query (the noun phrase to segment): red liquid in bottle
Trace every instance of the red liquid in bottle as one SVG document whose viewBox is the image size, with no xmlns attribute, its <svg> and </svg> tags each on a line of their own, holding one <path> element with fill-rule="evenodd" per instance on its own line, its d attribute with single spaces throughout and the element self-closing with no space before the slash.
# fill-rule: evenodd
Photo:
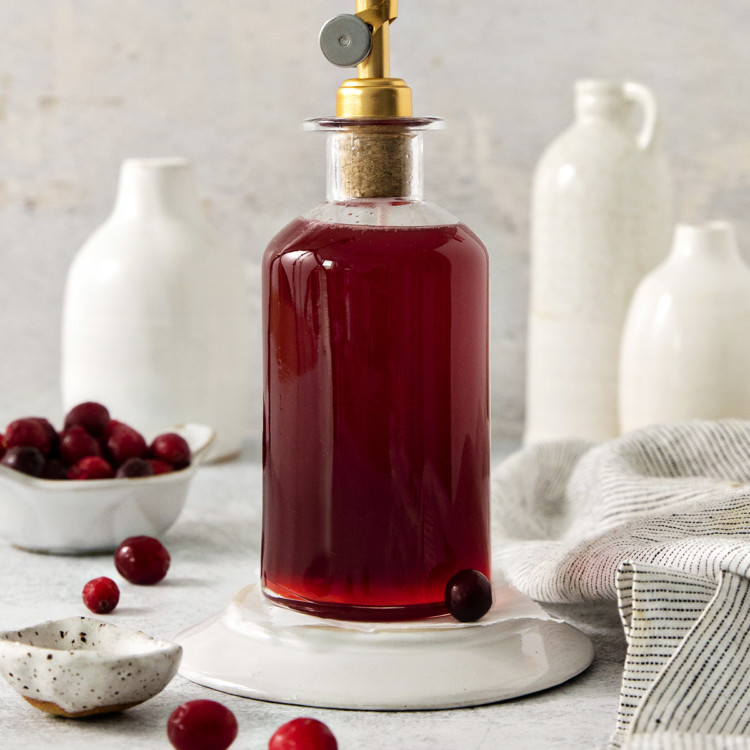
<svg viewBox="0 0 750 750">
<path fill-rule="evenodd" d="M 264 402 L 264 488 L 262 574 L 265 595 L 293 608 L 333 618 L 381 620 L 407 619 L 444 613 L 444 585 L 459 569 L 474 568 L 489 576 L 488 256 L 483 245 L 466 226 L 394 227 L 343 225 L 298 218 L 276 236 L 263 257 L 265 385 Z"/>
</svg>

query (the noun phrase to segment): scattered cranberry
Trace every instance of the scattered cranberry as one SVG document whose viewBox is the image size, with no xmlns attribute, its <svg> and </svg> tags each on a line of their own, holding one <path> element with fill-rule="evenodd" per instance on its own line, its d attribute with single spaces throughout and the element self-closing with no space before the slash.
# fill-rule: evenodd
<svg viewBox="0 0 750 750">
<path fill-rule="evenodd" d="M 132 478 L 150 476 L 154 476 L 154 471 L 149 461 L 141 458 L 134 457 L 129 459 L 118 468 L 115 474 L 116 478 Z"/>
<path fill-rule="evenodd" d="M 130 583 L 141 585 L 151 585 L 159 582 L 164 578 L 169 568 L 171 560 L 169 553 L 159 540 L 148 536 L 134 536 L 126 539 L 120 544 L 115 553 L 114 560 L 117 571 Z"/>
<path fill-rule="evenodd" d="M 163 461 L 155 459 L 147 459 L 148 462 L 152 469 L 154 475 L 159 475 L 173 472 L 173 466 Z"/>
<path fill-rule="evenodd" d="M 17 471 L 36 477 L 40 477 L 44 466 L 44 457 L 39 449 L 35 447 L 23 446 L 13 446 L 8 448 L 0 462 L 6 466 Z"/>
<path fill-rule="evenodd" d="M 65 463 L 59 459 L 54 458 L 50 459 L 47 459 L 41 473 L 41 478 L 53 480 L 63 480 L 68 479 L 68 469 Z"/>
<path fill-rule="evenodd" d="M 68 471 L 68 478 L 72 480 L 83 480 L 110 479 L 114 477 L 114 472 L 110 464 L 104 459 L 98 456 L 88 456 L 81 459 L 72 466 Z"/>
<path fill-rule="evenodd" d="M 334 735 L 325 723 L 311 718 L 297 718 L 279 727 L 270 739 L 268 746 L 269 750 L 338 750 L 338 745 Z"/>
<path fill-rule="evenodd" d="M 36 448 L 44 455 L 48 454 L 52 446 L 46 430 L 39 418 L 30 417 L 12 421 L 7 427 L 5 435 L 6 443 L 9 448 L 15 446 L 32 447 Z"/>
<path fill-rule="evenodd" d="M 461 622 L 470 622 L 477 621 L 488 612 L 492 604 L 492 591 L 490 582 L 481 572 L 471 569 L 466 569 L 458 572 L 449 580 L 445 590 L 445 604 L 451 615 Z"/>
<path fill-rule="evenodd" d="M 110 417 L 108 409 L 104 406 L 96 402 L 84 402 L 73 407 L 65 417 L 64 426 L 65 431 L 74 426 L 78 426 L 82 427 L 91 435 L 96 438 L 102 438 L 106 435 L 110 421 Z"/>
<path fill-rule="evenodd" d="M 123 423 L 118 423 L 110 428 L 107 438 L 106 445 L 107 451 L 114 464 L 119 466 L 129 459 L 134 457 L 139 458 L 145 457 L 147 450 L 147 446 L 145 440 L 141 434 L 131 427 Z"/>
<path fill-rule="evenodd" d="M 7 448 L 7 444 L 3 435 L 1 433 L 0 436 L 0 459 L 3 457 Z"/>
<path fill-rule="evenodd" d="M 203 699 L 186 702 L 173 711 L 167 722 L 167 733 L 169 741 L 176 750 L 226 750 L 235 740 L 238 730 L 238 724 L 233 712 L 219 702 Z"/>
<path fill-rule="evenodd" d="M 149 449 L 149 453 L 152 458 L 171 464 L 176 469 L 181 469 L 186 467 L 190 464 L 191 458 L 191 453 L 190 448 L 187 442 L 183 437 L 176 433 L 165 433 L 156 437 L 153 441 Z"/>
<path fill-rule="evenodd" d="M 98 441 L 81 426 L 73 426 L 64 432 L 60 440 L 60 452 L 63 459 L 68 465 L 73 465 L 83 458 L 93 456 L 101 456 L 101 451 Z"/>
<path fill-rule="evenodd" d="M 111 579 L 107 577 L 100 577 L 91 580 L 85 584 L 82 594 L 83 601 L 87 608 L 94 613 L 99 614 L 106 614 L 112 612 L 119 602 L 120 592 L 116 583 Z"/>
</svg>

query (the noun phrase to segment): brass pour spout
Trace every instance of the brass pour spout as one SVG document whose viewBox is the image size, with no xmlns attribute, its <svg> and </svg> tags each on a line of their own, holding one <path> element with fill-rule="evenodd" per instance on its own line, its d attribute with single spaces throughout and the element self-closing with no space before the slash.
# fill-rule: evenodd
<svg viewBox="0 0 750 750">
<path fill-rule="evenodd" d="M 403 80 L 390 77 L 390 41 L 389 37 L 390 25 L 397 18 L 398 4 L 397 0 L 356 0 L 356 16 L 367 24 L 371 30 L 372 42 L 370 52 L 357 66 L 358 77 L 344 81 L 337 93 L 337 116 L 347 118 L 383 118 L 410 117 L 412 113 L 412 102 L 411 91 Z"/>
</svg>

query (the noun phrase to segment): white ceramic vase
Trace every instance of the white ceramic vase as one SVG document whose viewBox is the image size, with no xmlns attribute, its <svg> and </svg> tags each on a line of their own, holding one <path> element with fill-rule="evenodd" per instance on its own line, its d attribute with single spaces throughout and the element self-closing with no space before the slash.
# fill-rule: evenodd
<svg viewBox="0 0 750 750">
<path fill-rule="evenodd" d="M 526 442 L 576 437 L 597 441 L 618 435 L 617 396 L 617 373 L 620 336 L 630 298 L 639 280 L 667 254 L 671 226 L 671 186 L 667 166 L 658 148 L 659 116 L 655 99 L 649 90 L 638 83 L 586 80 L 577 82 L 575 91 L 576 117 L 573 125 L 552 143 L 542 157 L 535 173 L 532 201 L 531 295 L 529 317 Z M 635 124 L 636 107 L 640 107 L 642 124 L 638 130 Z"/>
<path fill-rule="evenodd" d="M 218 243 L 201 210 L 192 164 L 184 159 L 128 159 L 122 165 L 114 212 L 83 246 L 69 268 L 64 300 L 62 334 L 62 385 L 64 409 L 90 399 L 106 404 L 114 418 L 128 423 L 150 436 L 174 424 L 196 422 L 211 425 L 218 435 L 210 460 L 224 459 L 239 453 L 247 421 L 250 326 L 246 275 L 240 255 Z"/>
<path fill-rule="evenodd" d="M 627 431 L 649 424 L 670 422 L 692 418 L 715 419 L 730 417 L 750 419 L 750 270 L 741 260 L 732 226 L 724 222 L 713 222 L 700 226 L 677 225 L 670 257 L 640 282 L 632 301 L 622 339 L 620 367 L 619 405 L 621 429 Z"/>
</svg>

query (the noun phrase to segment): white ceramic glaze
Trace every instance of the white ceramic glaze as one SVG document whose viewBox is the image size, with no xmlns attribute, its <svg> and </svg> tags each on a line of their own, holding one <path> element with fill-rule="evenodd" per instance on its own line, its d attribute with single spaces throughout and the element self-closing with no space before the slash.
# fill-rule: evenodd
<svg viewBox="0 0 750 750">
<path fill-rule="evenodd" d="M 574 124 L 550 145 L 539 162 L 534 179 L 532 206 L 532 245 L 527 384 L 527 418 L 525 440 L 530 442 L 573 437 L 599 441 L 618 435 L 617 400 L 617 373 L 620 335 L 631 296 L 641 277 L 667 255 L 671 225 L 671 190 L 667 167 L 658 147 L 659 117 L 655 99 L 646 87 L 633 83 L 587 80 L 576 83 L 576 118 Z M 636 104 L 641 108 L 642 124 L 638 131 L 633 121 Z"/>
<path fill-rule="evenodd" d="M 46 622 L 19 630 L 0 633 L 0 674 L 27 701 L 43 711 L 69 717 L 77 717 L 123 710 L 143 702 L 157 694 L 169 683 L 179 667 L 182 650 L 178 644 L 153 638 L 140 631 L 123 628 L 101 620 L 87 617 L 71 617 L 60 620 Z"/>
<path fill-rule="evenodd" d="M 190 482 L 213 438 L 213 430 L 207 426 L 191 424 L 170 428 L 182 435 L 190 445 L 193 456 L 190 466 L 180 471 L 149 477 L 91 480 L 49 480 L 32 477 L 0 464 L 0 535 L 19 547 L 32 551 L 61 554 L 78 554 L 111 551 L 126 537 L 141 534 L 160 536 L 176 521 L 185 503 Z"/>
<path fill-rule="evenodd" d="M 239 254 L 219 245 L 203 215 L 191 163 L 183 159 L 128 159 L 122 165 L 116 202 L 112 214 L 81 248 L 69 270 L 64 299 L 62 337 L 62 389 L 65 409 L 87 400 L 101 401 L 122 420 L 150 433 L 165 424 L 194 422 L 213 425 L 218 435 L 210 459 L 226 458 L 240 452 L 249 394 L 249 363 L 252 325 L 245 271 Z"/>
<path fill-rule="evenodd" d="M 350 709 L 399 710 L 472 706 L 508 699 L 560 684 L 584 670 L 593 658 L 593 648 L 587 637 L 567 624 L 550 618 L 539 606 L 496 578 L 493 589 L 495 603 L 489 613 L 477 623 L 459 623 L 449 617 L 399 623 L 361 623 L 328 620 L 282 609 L 263 598 L 255 584 L 240 590 L 225 611 L 181 633 L 176 640 L 184 646 L 181 674 L 194 682 L 232 694 L 289 704 Z"/>
<path fill-rule="evenodd" d="M 672 250 L 667 260 L 645 277 L 637 288 L 630 307 L 622 339 L 620 367 L 620 425 L 625 432 L 645 425 L 691 419 L 750 418 L 750 270 L 741 259 L 732 226 L 724 222 L 711 222 L 700 226 L 678 225 L 675 230 Z"/>
</svg>

